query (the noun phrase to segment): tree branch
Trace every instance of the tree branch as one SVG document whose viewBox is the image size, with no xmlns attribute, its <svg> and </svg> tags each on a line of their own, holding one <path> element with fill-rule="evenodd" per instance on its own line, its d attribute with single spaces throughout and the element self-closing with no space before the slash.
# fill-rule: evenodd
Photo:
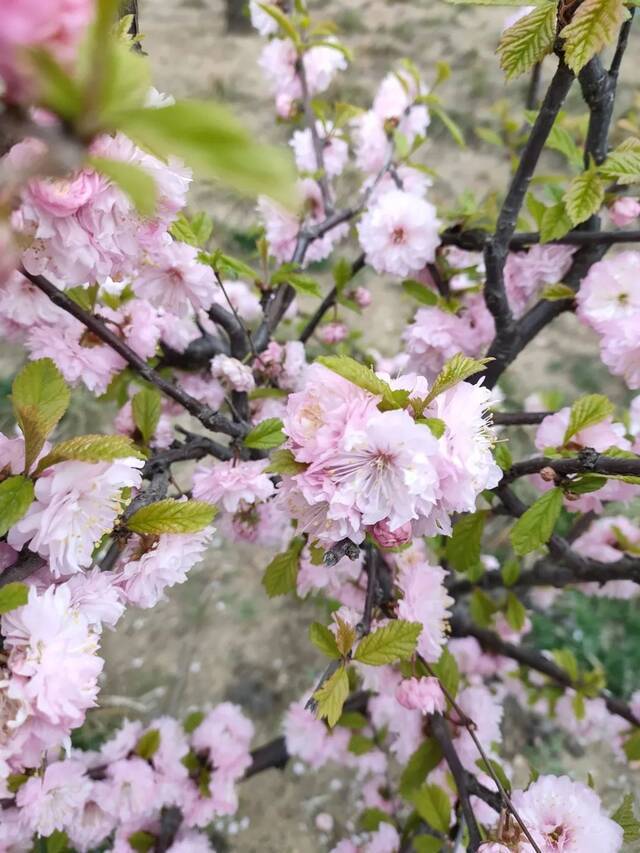
<svg viewBox="0 0 640 853">
<path fill-rule="evenodd" d="M 333 286 L 309 320 L 300 335 L 299 340 L 305 344 L 313 334 L 327 312 L 336 304 L 337 298 L 337 287 Z M 365 257 L 363 252 L 352 264 L 349 279 L 350 280 L 365 266 Z"/>
<path fill-rule="evenodd" d="M 244 427 L 229 420 L 201 403 L 178 386 L 167 381 L 130 348 L 97 317 L 84 310 L 63 292 L 42 276 L 29 273 L 25 269 L 21 269 L 22 273 L 55 304 L 76 318 L 100 339 L 121 356 L 138 375 L 155 386 L 167 396 L 180 404 L 210 430 L 226 434 L 233 437 L 241 437 L 245 432 Z"/>
<path fill-rule="evenodd" d="M 562 458 L 535 457 L 512 465 L 503 475 L 500 485 L 506 485 L 521 477 L 537 473 L 546 468 L 552 469 L 558 476 L 565 476 L 582 473 L 595 473 L 605 475 L 632 476 L 640 476 L 640 457 L 635 458 L 625 458 L 609 457 L 602 455 L 591 449 L 587 448 L 574 457 Z"/>
<path fill-rule="evenodd" d="M 492 420 L 494 425 L 509 426 L 534 425 L 540 424 L 545 418 L 554 412 L 492 412 Z"/>
</svg>

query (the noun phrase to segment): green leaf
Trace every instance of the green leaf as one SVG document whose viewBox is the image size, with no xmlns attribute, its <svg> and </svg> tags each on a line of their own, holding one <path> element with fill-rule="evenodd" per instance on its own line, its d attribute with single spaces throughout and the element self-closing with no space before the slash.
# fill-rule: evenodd
<svg viewBox="0 0 640 853">
<path fill-rule="evenodd" d="M 322 298 L 322 292 L 317 281 L 309 276 L 303 275 L 296 273 L 289 273 L 287 276 L 287 282 L 300 294 L 317 298 Z"/>
<path fill-rule="evenodd" d="M 263 193 L 289 204 L 293 197 L 294 174 L 291 158 L 282 150 L 256 143 L 250 134 L 225 107 L 210 101 L 180 101 L 165 107 L 124 111 L 117 118 L 117 127 L 144 147 L 163 157 L 172 155 L 180 157 L 193 169 L 203 177 L 218 179 L 239 191 L 249 195 Z"/>
<path fill-rule="evenodd" d="M 25 471 L 28 471 L 43 447 L 45 440 L 65 413 L 70 401 L 70 391 L 59 370 L 51 359 L 45 358 L 28 363 L 15 378 L 12 385 L 12 402 L 17 421 L 25 438 Z"/>
<path fill-rule="evenodd" d="M 338 659 L 342 656 L 337 645 L 335 636 L 328 627 L 318 622 L 313 622 L 309 628 L 309 636 L 312 643 L 324 654 L 330 658 Z"/>
<path fill-rule="evenodd" d="M 605 185 L 594 165 L 573 179 L 570 184 L 564 196 L 564 202 L 568 216 L 574 226 L 586 221 L 589 217 L 598 212 L 604 200 L 605 190 Z"/>
<path fill-rule="evenodd" d="M 624 742 L 623 748 L 627 758 L 630 761 L 635 761 L 640 760 L 640 730 L 635 730 L 631 736 Z"/>
<path fill-rule="evenodd" d="M 191 734 L 197 729 L 204 719 L 205 715 L 202 711 L 194 711 L 185 718 L 183 722 L 183 729 L 187 734 Z"/>
<path fill-rule="evenodd" d="M 574 13 L 571 22 L 561 30 L 560 36 L 564 41 L 564 60 L 571 70 L 578 74 L 590 59 L 613 41 L 622 22 L 629 16 L 622 0 L 583 0 Z"/>
<path fill-rule="evenodd" d="M 633 137 L 627 139 L 616 148 L 599 168 L 600 174 L 608 180 L 613 180 L 622 185 L 632 184 L 640 181 L 640 139 Z"/>
<path fill-rule="evenodd" d="M 424 834 L 422 835 L 414 836 L 412 840 L 412 847 L 415 853 L 440 853 L 446 848 L 443 846 L 445 842 L 438 838 Z M 452 2 L 452 0 L 446 0 L 446 2 Z"/>
<path fill-rule="evenodd" d="M 288 474 L 293 475 L 297 474 L 306 469 L 308 465 L 296 461 L 292 451 L 285 449 L 279 449 L 270 454 L 270 461 L 268 466 L 264 469 L 266 473 Z"/>
<path fill-rule="evenodd" d="M 584 429 L 599 423 L 611 415 L 614 410 L 613 404 L 604 395 L 592 394 L 580 398 L 571 405 L 569 422 L 564 437 L 564 444 L 568 443 L 573 436 Z"/>
<path fill-rule="evenodd" d="M 526 620 L 526 609 L 516 596 L 510 592 L 507 595 L 505 609 L 505 618 L 514 631 L 521 631 L 524 627 Z"/>
<path fill-rule="evenodd" d="M 366 727 L 369 723 L 368 718 L 358 711 L 344 711 L 338 722 L 338 725 L 350 729 L 360 729 Z"/>
<path fill-rule="evenodd" d="M 338 292 L 342 291 L 346 285 L 353 277 L 353 268 L 351 263 L 345 258 L 339 258 L 333 266 L 332 273 L 335 285 Z"/>
<path fill-rule="evenodd" d="M 441 418 L 418 418 L 416 422 L 423 424 L 429 428 L 435 438 L 440 438 L 443 436 L 446 429 L 446 424 Z"/>
<path fill-rule="evenodd" d="M 516 584 L 520 576 L 520 564 L 517 559 L 513 558 L 507 561 L 503 566 L 501 570 L 501 574 L 503 582 L 506 587 L 510 587 Z"/>
<path fill-rule="evenodd" d="M 366 832 L 375 832 L 379 827 L 381 823 L 393 823 L 393 819 L 390 815 L 379 808 L 366 808 L 360 815 L 358 821 L 360 828 Z"/>
<path fill-rule="evenodd" d="M 329 726 L 333 728 L 341 717 L 343 707 L 349 693 L 349 681 L 345 667 L 341 666 L 313 695 L 317 703 L 317 715 L 319 719 L 326 718 Z"/>
<path fill-rule="evenodd" d="M 322 356 L 317 359 L 318 362 L 354 384 L 375 395 L 379 395 L 388 408 L 399 408 L 393 396 L 393 391 L 389 385 L 377 376 L 372 369 L 347 356 Z"/>
<path fill-rule="evenodd" d="M 540 225 L 541 242 L 544 243 L 560 238 L 567 234 L 574 226 L 567 212 L 563 201 L 556 204 L 545 208 Z"/>
<path fill-rule="evenodd" d="M 259 3 L 260 8 L 273 18 L 278 24 L 284 35 L 292 41 L 297 48 L 301 45 L 301 39 L 290 18 L 278 7 L 269 3 Z"/>
<path fill-rule="evenodd" d="M 148 853 L 155 848 L 156 841 L 156 837 L 147 831 L 139 830 L 128 837 L 128 843 L 131 848 L 139 853 Z"/>
<path fill-rule="evenodd" d="M 581 169 L 583 164 L 583 155 L 581 150 L 575 142 L 568 131 L 556 123 L 552 128 L 545 144 L 549 148 L 563 154 L 571 165 Z"/>
<path fill-rule="evenodd" d="M 278 418 L 268 418 L 262 421 L 247 434 L 244 439 L 245 446 L 252 449 L 271 449 L 277 447 L 285 441 L 286 437 L 282 429 L 283 425 L 282 420 Z"/>
<path fill-rule="evenodd" d="M 79 86 L 49 52 L 39 48 L 33 48 L 28 51 L 29 60 L 35 70 L 37 78 L 36 85 L 38 93 L 39 104 L 50 109 L 57 115 L 64 119 L 73 120 L 79 115 L 82 109 L 82 93 Z"/>
<path fill-rule="evenodd" d="M 409 622 L 402 620 L 395 620 L 367 635 L 361 640 L 354 654 L 354 659 L 368 665 L 379 666 L 410 657 L 415 650 L 418 638 L 422 630 L 422 624 L 417 622 Z"/>
<path fill-rule="evenodd" d="M 39 462 L 35 472 L 37 475 L 48 467 L 63 461 L 74 460 L 89 462 L 111 461 L 120 458 L 130 457 L 143 458 L 142 454 L 129 437 L 121 435 L 98 435 L 77 436 L 57 444 Z"/>
<path fill-rule="evenodd" d="M 248 265 L 242 261 L 219 250 L 211 254 L 203 252 L 199 253 L 199 259 L 202 263 L 206 263 L 219 273 L 222 278 L 226 278 L 230 276 L 233 278 L 243 278 L 250 282 L 256 281 L 259 277 L 257 273 Z"/>
<path fill-rule="evenodd" d="M 146 217 L 152 216 L 155 210 L 157 201 L 157 188 L 156 183 L 149 173 L 142 168 L 126 162 L 99 157 L 92 157 L 88 159 L 93 168 L 108 178 L 122 190 L 131 200 L 140 214 Z"/>
<path fill-rule="evenodd" d="M 286 594 L 295 590 L 298 571 L 300 554 L 304 545 L 304 539 L 298 537 L 293 539 L 286 551 L 275 556 L 266 569 L 262 580 L 262 584 L 270 598 Z"/>
<path fill-rule="evenodd" d="M 430 108 L 431 115 L 434 116 L 440 120 L 458 146 L 464 148 L 466 145 L 463 132 L 459 125 L 451 118 L 451 116 L 436 103 L 431 103 Z"/>
<path fill-rule="evenodd" d="M 427 784 L 411 795 L 411 801 L 422 818 L 430 827 L 443 834 L 448 834 L 451 818 L 451 807 L 449 798 L 444 790 L 435 784 Z"/>
<path fill-rule="evenodd" d="M 640 823 L 636 818 L 634 812 L 634 798 L 632 794 L 626 794 L 621 804 L 611 816 L 611 819 L 617 823 L 623 828 L 624 834 L 623 840 L 625 844 L 629 844 L 640 839 Z"/>
<path fill-rule="evenodd" d="M 148 760 L 156 753 L 160 746 L 161 738 L 160 731 L 154 728 L 147 731 L 139 738 L 134 750 L 135 754 L 144 759 Z"/>
<path fill-rule="evenodd" d="M 475 359 L 466 356 L 459 352 L 446 363 L 436 378 L 426 399 L 425 405 L 429 405 L 437 396 L 462 381 L 484 370 L 485 366 L 492 360 L 491 358 Z"/>
<path fill-rule="evenodd" d="M 435 306 L 438 302 L 438 296 L 424 284 L 414 280 L 410 279 L 404 281 L 402 284 L 403 290 L 410 296 L 422 304 L 430 306 Z"/>
<path fill-rule="evenodd" d="M 428 738 L 420 744 L 418 748 L 411 756 L 402 772 L 400 780 L 400 793 L 405 799 L 409 799 L 411 793 L 422 785 L 428 775 L 440 762 L 442 758 L 442 750 L 436 739 Z"/>
<path fill-rule="evenodd" d="M 577 682 L 579 677 L 578 662 L 573 652 L 569 648 L 554 649 L 552 653 L 556 664 L 565 671 L 572 682 Z"/>
<path fill-rule="evenodd" d="M 4 614 L 13 610 L 26 604 L 28 600 L 28 593 L 29 589 L 26 584 L 19 582 L 11 582 L 0 588 L 0 614 Z"/>
<path fill-rule="evenodd" d="M 456 660 L 452 653 L 445 647 L 442 651 L 441 655 L 437 663 L 432 664 L 431 668 L 443 687 L 454 699 L 458 690 L 460 679 L 460 674 Z"/>
<path fill-rule="evenodd" d="M 557 284 L 547 285 L 542 292 L 541 298 L 550 301 L 556 301 L 569 299 L 574 300 L 576 296 L 576 292 L 570 287 L 562 283 L 555 283 Z"/>
<path fill-rule="evenodd" d="M 10 528 L 24 516 L 34 499 L 34 486 L 32 480 L 19 475 L 8 478 L 0 483 L 0 536 L 4 536 Z"/>
<path fill-rule="evenodd" d="M 144 444 L 148 445 L 153 437 L 159 421 L 161 413 L 161 396 L 158 390 L 154 388 L 145 388 L 134 395 L 132 399 L 132 414 L 134 422 L 142 437 Z"/>
<path fill-rule="evenodd" d="M 375 746 L 375 742 L 370 738 L 358 733 L 356 733 L 351 736 L 348 747 L 349 752 L 355 755 L 362 755 L 371 751 Z"/>
<path fill-rule="evenodd" d="M 580 693 L 576 693 L 572 698 L 571 703 L 576 719 L 579 721 L 584 719 L 586 714 L 586 709 L 584 696 Z"/>
<path fill-rule="evenodd" d="M 557 8 L 555 3 L 550 2 L 539 6 L 520 19 L 502 34 L 497 51 L 500 57 L 500 64 L 505 73 L 508 80 L 516 77 L 530 69 L 552 51 L 555 39 L 556 31 Z"/>
<path fill-rule="evenodd" d="M 180 500 L 172 498 L 167 498 L 140 508 L 127 520 L 126 525 L 129 530 L 135 533 L 146 535 L 151 535 L 189 533 L 197 532 L 211 524 L 217 512 L 217 508 L 206 502 L 194 500 Z"/>
<path fill-rule="evenodd" d="M 30 778 L 28 774 L 24 773 L 10 773 L 7 778 L 7 790 L 14 795 L 28 780 Z"/>
<path fill-rule="evenodd" d="M 54 830 L 54 832 L 46 838 L 46 849 L 47 853 L 63 853 L 70 850 L 68 836 L 66 832 L 59 830 Z"/>
<path fill-rule="evenodd" d="M 491 775 L 487 765 L 489 765 L 494 774 L 497 778 L 505 791 L 510 794 L 511 788 L 511 783 L 503 769 L 496 761 L 489 759 L 487 763 L 483 758 L 479 758 L 476 762 L 476 766 L 485 773 Z"/>
<path fill-rule="evenodd" d="M 562 492 L 559 488 L 553 488 L 544 494 L 533 504 L 526 511 L 516 522 L 510 533 L 510 538 L 515 552 L 520 556 L 527 554 L 546 543 L 552 534 L 561 510 L 563 497 Z"/>
<path fill-rule="evenodd" d="M 469 607 L 470 614 L 474 622 L 480 626 L 485 628 L 490 625 L 493 617 L 498 608 L 493 599 L 480 589 L 474 589 L 471 595 Z"/>
<path fill-rule="evenodd" d="M 185 217 L 183 213 L 180 213 L 169 229 L 172 236 L 177 240 L 193 246 L 197 248 L 201 248 L 206 244 L 210 237 L 213 229 L 213 224 L 210 216 L 204 212 L 200 212 L 193 217 L 190 221 Z"/>
<path fill-rule="evenodd" d="M 481 511 L 461 516 L 454 526 L 452 535 L 446 546 L 446 557 L 456 570 L 464 572 L 475 566 L 480 560 L 482 539 L 486 517 L 486 513 Z"/>
</svg>

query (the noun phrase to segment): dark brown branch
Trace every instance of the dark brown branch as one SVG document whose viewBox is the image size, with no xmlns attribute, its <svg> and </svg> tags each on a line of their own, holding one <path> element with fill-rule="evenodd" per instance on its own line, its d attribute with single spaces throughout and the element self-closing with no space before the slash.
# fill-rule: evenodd
<svg viewBox="0 0 640 853">
<path fill-rule="evenodd" d="M 496 337 L 492 349 L 499 351 L 509 346 L 517 333 L 514 319 L 507 297 L 504 279 L 504 269 L 510 241 L 514 234 L 518 217 L 530 182 L 549 134 L 574 79 L 573 73 L 560 57 L 558 65 L 533 126 L 498 216 L 495 233 L 488 241 L 484 251 L 486 271 L 486 281 L 484 289 L 485 302 L 494 319 L 496 327 Z"/>
<path fill-rule="evenodd" d="M 87 328 L 122 357 L 137 374 L 155 386 L 167 396 L 179 403 L 208 429 L 235 437 L 241 437 L 245 431 L 241 425 L 232 423 L 229 419 L 215 412 L 201 403 L 178 386 L 168 382 L 131 349 L 97 317 L 87 312 L 45 278 L 39 275 L 33 275 L 22 269 L 22 273 L 55 304 L 76 318 Z"/>
<path fill-rule="evenodd" d="M 16 563 L 3 571 L 0 575 L 0 588 L 10 583 L 23 581 L 41 568 L 44 562 L 42 558 L 37 555 L 25 550 L 19 557 Z"/>
<path fill-rule="evenodd" d="M 609 245 L 640 242 L 640 229 L 631 229 L 627 230 L 603 231 L 571 231 L 561 237 L 549 241 L 544 245 L 562 245 L 587 246 L 601 243 Z M 454 246 L 470 251 L 483 251 L 490 236 L 487 232 L 479 230 L 457 231 L 452 229 L 441 233 L 441 246 Z M 509 249 L 514 251 L 521 250 L 541 242 L 541 235 L 537 232 L 520 232 L 514 234 L 509 241 Z"/>
<path fill-rule="evenodd" d="M 544 674 L 560 686 L 567 688 L 580 689 L 580 684 L 573 682 L 567 672 L 535 649 L 518 645 L 505 641 L 497 634 L 489 630 L 478 627 L 463 617 L 456 615 L 451 620 L 451 635 L 455 637 L 471 636 L 475 638 L 483 649 L 487 652 L 509 658 L 524 666 Z M 612 696 L 605 691 L 601 691 L 600 695 L 604 700 L 610 712 L 623 718 L 635 726 L 640 726 L 640 720 L 636 719 L 629 706 L 624 701 Z"/>
<path fill-rule="evenodd" d="M 585 449 L 575 457 L 561 458 L 536 457 L 515 464 L 504 473 L 501 483 L 508 484 L 521 477 L 537 473 L 546 468 L 551 469 L 559 476 L 565 476 L 583 473 L 595 473 L 605 475 L 632 476 L 640 476 L 640 457 L 634 458 L 626 458 L 608 457 L 590 449 Z"/>
<path fill-rule="evenodd" d="M 181 461 L 196 460 L 209 456 L 225 461 L 233 459 L 233 452 L 228 448 L 204 436 L 193 436 L 187 443 L 179 444 L 157 453 L 146 462 L 142 474 L 147 478 L 157 472 L 167 469 L 173 464 Z"/>
<path fill-rule="evenodd" d="M 349 538 L 345 538 L 336 543 L 324 553 L 323 560 L 325 565 L 329 567 L 335 566 L 342 558 L 346 556 L 351 560 L 357 560 L 359 553 L 359 546 L 353 542 Z"/>
<path fill-rule="evenodd" d="M 475 853 L 482 842 L 482 837 L 470 801 L 470 792 L 468 787 L 466 774 L 452 741 L 446 721 L 440 714 L 435 714 L 430 718 L 431 730 L 434 738 L 440 746 L 445 760 L 451 771 L 458 793 L 461 810 L 468 828 L 469 836 L 469 843 L 467 850 L 471 853 Z"/>
<path fill-rule="evenodd" d="M 554 412 L 493 412 L 492 417 L 494 425 L 509 426 L 532 425 L 538 425 L 548 416 Z"/>
<path fill-rule="evenodd" d="M 309 320 L 300 335 L 299 340 L 305 344 L 313 334 L 327 312 L 336 304 L 337 298 L 337 288 L 335 285 L 324 298 L 319 306 Z M 356 259 L 352 265 L 349 279 L 353 278 L 365 265 L 365 258 L 363 253 Z"/>
</svg>

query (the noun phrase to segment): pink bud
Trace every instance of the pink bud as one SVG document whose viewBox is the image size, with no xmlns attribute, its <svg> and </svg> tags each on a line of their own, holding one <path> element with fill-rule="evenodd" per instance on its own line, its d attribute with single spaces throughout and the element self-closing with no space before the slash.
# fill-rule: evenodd
<svg viewBox="0 0 640 853">
<path fill-rule="evenodd" d="M 395 697 L 399 704 L 410 710 L 418 710 L 425 715 L 437 712 L 442 712 L 445 708 L 445 698 L 437 678 L 431 677 L 417 678 L 413 677 L 402 681 L 396 689 Z"/>
<path fill-rule="evenodd" d="M 371 292 L 366 288 L 361 286 L 356 288 L 353 292 L 352 298 L 360 308 L 364 309 L 370 305 L 372 301 L 372 297 Z"/>
<path fill-rule="evenodd" d="M 400 527 L 392 531 L 387 520 L 382 520 L 374 525 L 371 529 L 371 533 L 381 547 L 386 548 L 394 548 L 405 544 L 411 540 L 412 536 L 412 524 L 408 522 Z"/>
<path fill-rule="evenodd" d="M 348 331 L 345 323 L 333 322 L 321 327 L 318 331 L 318 336 L 323 343 L 330 345 L 338 343 L 342 341 L 347 337 Z"/>
<path fill-rule="evenodd" d="M 609 214 L 614 224 L 618 227 L 623 227 L 629 224 L 640 215 L 640 203 L 636 198 L 630 197 L 622 197 L 614 202 L 609 209 Z"/>
</svg>

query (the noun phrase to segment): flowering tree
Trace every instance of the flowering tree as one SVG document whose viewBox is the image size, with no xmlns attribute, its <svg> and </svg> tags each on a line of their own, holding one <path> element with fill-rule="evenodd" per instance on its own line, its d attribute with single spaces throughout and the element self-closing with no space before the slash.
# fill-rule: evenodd
<svg viewBox="0 0 640 853">
<path fill-rule="evenodd" d="M 368 109 L 330 99 L 331 79 L 349 66 L 350 54 L 329 25 L 313 22 L 303 1 L 249 4 L 252 23 L 266 39 L 259 60 L 280 120 L 289 124 L 296 173 L 286 153 L 257 144 L 225 109 L 211 102 L 177 101 L 152 89 L 133 2 L 121 18 L 114 0 L 0 0 L 1 140 L 0 187 L 0 322 L 5 338 L 22 344 L 27 360 L 12 384 L 15 431 L 0 438 L 0 850 L 165 851 L 188 853 L 212 849 L 206 830 L 216 817 L 235 813 L 240 780 L 296 757 L 314 769 L 332 761 L 357 773 L 362 789 L 361 833 L 334 846 L 335 853 L 418 851 L 613 853 L 640 834 L 630 795 L 609 816 L 593 789 L 566 776 L 536 776 L 512 791 L 510 765 L 501 752 L 501 722 L 507 697 L 589 740 L 603 733 L 630 762 L 640 759 L 640 692 L 628 704 L 608 691 L 603 671 L 581 667 L 568 648 L 541 653 L 520 641 L 530 628 L 529 612 L 571 586 L 596 597 L 635 598 L 640 576 L 640 527 L 613 505 L 640 493 L 640 396 L 622 413 L 602 394 L 585 395 L 560 409 L 538 395 L 519 412 L 497 383 L 521 351 L 560 313 L 571 311 L 598 336 L 603 363 L 632 389 L 640 388 L 640 253 L 609 249 L 638 241 L 640 204 L 626 189 L 640 178 L 640 138 L 633 132 L 612 147 L 609 136 L 618 79 L 636 0 L 541 1 L 509 19 L 497 48 L 508 79 L 531 70 L 527 129 L 509 133 L 514 172 L 498 208 L 466 200 L 456 209 L 437 209 L 427 197 L 436 174 L 420 160 L 430 121 L 441 121 L 459 143 L 460 132 L 435 94 L 448 66 L 425 78 L 410 62 L 388 72 Z M 127 723 L 95 752 L 72 748 L 71 736 L 98 701 L 101 631 L 115 626 L 126 607 L 151 608 L 201 560 L 215 525 L 230 542 L 252 542 L 278 552 L 263 572 L 264 597 L 321 595 L 330 604 L 331 620 L 309 625 L 322 675 L 286 713 L 283 737 L 251 751 L 252 723 L 231 702 L 185 719 Z M 255 196 L 262 233 L 248 259 L 234 258 L 212 245 L 209 217 L 184 213 L 192 172 Z M 371 294 L 355 278 L 365 266 L 401 286 L 417 307 L 392 358 L 364 351 L 345 321 L 349 311 L 374 311 Z M 82 387 L 119 409 L 111 432 L 57 438 L 74 390 Z M 541 184 L 532 181 L 545 146 L 564 156 L 564 173 Z M 582 91 L 588 120 L 570 123 L 561 108 L 574 83 Z M 176 484 L 175 468 L 196 460 L 186 492 Z M 550 86 L 537 103 L 541 62 L 554 66 Z M 333 286 L 321 288 L 317 264 L 331 258 Z M 599 54 L 611 45 L 608 71 Z"/>
</svg>

